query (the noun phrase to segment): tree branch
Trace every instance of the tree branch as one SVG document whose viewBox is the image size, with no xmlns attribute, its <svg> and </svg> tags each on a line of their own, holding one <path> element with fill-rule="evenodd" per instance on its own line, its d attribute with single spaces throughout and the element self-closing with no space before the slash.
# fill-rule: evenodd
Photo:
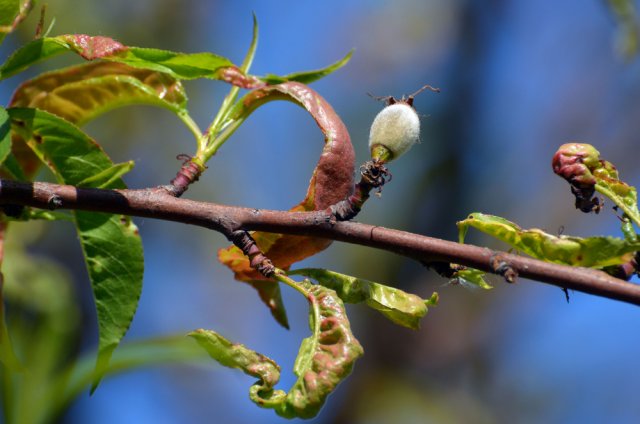
<svg viewBox="0 0 640 424">
<path fill-rule="evenodd" d="M 598 270 L 560 265 L 467 244 L 461 244 L 402 231 L 350 221 L 336 222 L 328 211 L 302 212 L 274 211 L 229 206 L 177 198 L 171 195 L 163 188 L 136 190 L 116 190 L 84 189 L 71 186 L 43 183 L 26 183 L 0 179 L 0 204 L 23 205 L 46 209 L 77 209 L 159 219 L 201 226 L 221 233 L 231 240 L 235 231 L 250 230 L 320 237 L 390 251 L 423 262 L 450 262 L 501 275 L 508 279 L 519 276 L 564 288 L 630 303 L 640 306 L 640 286 L 618 279 Z"/>
</svg>

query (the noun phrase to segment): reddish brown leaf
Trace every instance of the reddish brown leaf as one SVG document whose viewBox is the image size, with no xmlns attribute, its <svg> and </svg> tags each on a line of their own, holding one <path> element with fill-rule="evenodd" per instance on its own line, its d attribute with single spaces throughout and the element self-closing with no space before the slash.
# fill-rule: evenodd
<svg viewBox="0 0 640 424">
<path fill-rule="evenodd" d="M 291 210 L 296 211 L 323 210 L 351 194 L 353 189 L 354 157 L 353 147 L 346 127 L 330 105 L 316 92 L 304 84 L 293 82 L 287 82 L 277 85 L 263 87 L 250 92 L 239 102 L 232 115 L 232 119 L 243 119 L 261 105 L 271 100 L 287 100 L 295 103 L 306 109 L 315 120 L 325 137 L 325 145 L 311 178 L 305 199 Z M 320 252 L 329 246 L 331 241 L 309 237 L 253 232 L 253 237 L 262 251 L 277 267 L 287 270 L 294 263 Z M 286 315 L 283 308 L 279 290 L 274 289 L 275 283 L 268 280 L 249 266 L 249 261 L 236 246 L 219 250 L 218 256 L 220 261 L 231 268 L 237 280 L 249 282 L 256 288 L 276 319 L 286 327 Z"/>
</svg>

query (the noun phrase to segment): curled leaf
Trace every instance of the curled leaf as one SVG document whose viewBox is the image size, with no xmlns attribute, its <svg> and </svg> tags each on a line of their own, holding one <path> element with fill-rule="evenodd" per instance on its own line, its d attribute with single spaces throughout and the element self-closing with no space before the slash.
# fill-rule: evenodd
<svg viewBox="0 0 640 424">
<path fill-rule="evenodd" d="M 225 367 L 241 369 L 244 373 L 259 379 L 250 389 L 250 399 L 260 406 L 277 405 L 283 402 L 286 396 L 284 391 L 272 389 L 280 380 L 280 367 L 271 359 L 240 344 L 234 344 L 214 331 L 200 329 L 189 333 L 189 336 L 195 339 L 199 345 L 205 349 L 212 358 Z"/>
<path fill-rule="evenodd" d="M 427 306 L 433 304 L 432 299 L 425 300 L 416 295 L 408 293 L 396 288 L 324 269 L 304 268 L 291 271 L 289 275 L 302 275 L 314 279 L 322 285 L 335 291 L 340 298 L 347 303 L 364 303 L 368 306 L 378 311 L 395 323 L 411 329 L 419 329 L 421 318 L 425 316 L 428 310 Z"/>
<path fill-rule="evenodd" d="M 245 373 L 260 379 L 250 388 L 250 398 L 259 406 L 276 410 L 277 414 L 287 418 L 313 418 L 319 411 L 327 397 L 350 372 L 356 359 L 363 354 L 362 347 L 352 334 L 343 303 L 333 290 L 305 281 L 299 284 L 308 292 L 310 307 L 309 322 L 312 334 L 302 341 L 294 366 L 294 372 L 298 379 L 287 393 L 272 388 L 279 382 L 280 368 L 275 362 L 265 356 L 238 344 L 234 344 L 216 333 L 208 330 L 198 330 L 189 334 L 217 361 L 224 366 L 241 369 Z"/>
<path fill-rule="evenodd" d="M 132 104 L 148 104 L 162 107 L 178 114 L 186 114 L 187 99 L 182 83 L 165 74 L 150 70 L 133 68 L 122 63 L 94 62 L 45 73 L 20 85 L 9 102 L 12 107 L 30 107 L 42 109 L 59 116 L 79 126 L 83 125 L 97 116 L 114 108 Z"/>
<path fill-rule="evenodd" d="M 510 245 L 519 251 L 538 259 L 561 264 L 597 268 L 622 264 L 632 259 L 635 251 L 640 250 L 640 242 L 610 237 L 592 237 L 584 238 L 561 235 L 555 236 L 538 229 L 524 230 L 514 223 L 500 217 L 479 213 L 471 213 L 467 219 L 458 222 L 460 243 L 463 243 L 469 227 L 475 228 Z"/>
<path fill-rule="evenodd" d="M 600 159 L 600 154 L 592 145 L 579 143 L 569 143 L 561 146 L 554 155 L 552 164 L 554 172 L 569 182 L 573 193 L 576 198 L 576 207 L 584 212 L 599 211 L 602 203 L 597 198 L 593 198 L 594 192 L 597 191 L 610 199 L 624 214 L 623 218 L 627 218 L 640 227 L 640 213 L 637 206 L 638 201 L 636 188 L 620 180 L 616 167 L 610 162 Z M 625 228 L 625 219 L 623 219 L 623 232 L 629 235 L 629 227 Z"/>
<path fill-rule="evenodd" d="M 350 195 L 353 189 L 354 151 L 346 127 L 330 105 L 316 92 L 307 86 L 296 82 L 288 82 L 278 85 L 264 87 L 250 92 L 238 101 L 230 116 L 233 121 L 242 122 L 257 108 L 267 102 L 274 100 L 288 100 L 301 106 L 312 115 L 325 137 L 325 144 L 311 178 L 305 199 L 290 211 L 322 210 Z M 278 268 L 286 270 L 294 263 L 313 255 L 325 249 L 331 242 L 327 240 L 309 237 L 254 232 L 252 235 L 260 249 Z M 249 282 L 258 289 L 263 299 L 279 322 L 284 325 L 283 317 L 286 317 L 281 305 L 279 290 L 275 283 L 267 280 L 250 266 L 249 261 L 236 246 L 231 246 L 218 252 L 218 259 L 232 269 L 237 280 Z"/>
<path fill-rule="evenodd" d="M 356 360 L 363 354 L 363 349 L 357 339 L 353 336 L 343 303 L 334 291 L 319 285 L 314 285 L 306 280 L 299 284 L 309 292 L 310 312 L 309 324 L 312 332 L 311 336 L 303 340 L 294 365 L 294 372 L 298 378 L 293 386 L 287 394 L 285 401 L 276 406 L 276 412 L 280 415 L 287 418 L 299 417 L 304 418 L 312 418 L 317 414 L 328 396 L 336 387 L 339 383 L 349 375 Z"/>
</svg>

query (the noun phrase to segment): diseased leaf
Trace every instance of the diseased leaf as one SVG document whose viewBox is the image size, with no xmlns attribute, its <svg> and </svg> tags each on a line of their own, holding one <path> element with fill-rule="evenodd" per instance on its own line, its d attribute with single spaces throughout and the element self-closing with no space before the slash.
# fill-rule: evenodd
<svg viewBox="0 0 640 424">
<path fill-rule="evenodd" d="M 309 293 L 308 297 L 310 304 L 309 322 L 312 335 L 302 341 L 294 366 L 294 373 L 298 378 L 288 393 L 273 389 L 279 380 L 280 368 L 274 361 L 241 345 L 234 344 L 212 331 L 200 330 L 190 333 L 209 353 L 213 359 L 228 367 L 240 369 L 244 372 L 260 379 L 250 388 L 250 397 L 258 406 L 274 409 L 278 415 L 288 418 L 313 418 L 319 411 L 327 397 L 350 372 L 356 359 L 363 355 L 363 349 L 351 332 L 350 326 L 343 303 L 333 290 L 305 281 L 299 284 Z"/>
<path fill-rule="evenodd" d="M 284 76 L 280 76 L 272 74 L 268 74 L 259 78 L 263 81 L 269 84 L 277 84 L 289 81 L 292 81 L 307 84 L 323 78 L 341 68 L 348 63 L 352 56 L 353 52 L 352 50 L 345 57 L 334 63 L 322 69 L 292 73 Z"/>
<path fill-rule="evenodd" d="M 10 122 L 10 119 L 6 109 L 0 106 L 0 165 L 2 164 L 10 153 L 11 149 Z"/>
<path fill-rule="evenodd" d="M 301 106 L 311 114 L 325 136 L 325 144 L 319 160 L 314 170 L 305 199 L 290 211 L 303 211 L 322 210 L 350 195 L 353 189 L 354 157 L 353 147 L 346 127 L 330 105 L 317 93 L 305 85 L 295 82 L 288 82 L 251 91 L 237 102 L 230 116 L 237 123 L 242 122 L 257 108 L 267 102 L 274 100 L 288 100 Z M 294 263 L 320 252 L 330 245 L 330 241 L 317 238 L 255 232 L 251 234 L 260 248 L 273 262 L 278 268 L 286 270 Z M 237 280 L 251 282 L 259 291 L 263 299 L 268 298 L 267 304 L 278 321 L 286 326 L 282 319 L 287 315 L 281 307 L 279 288 L 274 282 L 268 281 L 250 266 L 249 261 L 236 246 L 232 246 L 226 249 L 221 249 L 218 254 L 219 260 L 233 270 Z M 267 290 L 271 295 L 266 295 Z"/>
<path fill-rule="evenodd" d="M 276 407 L 277 414 L 287 418 L 299 417 L 304 418 L 312 418 L 317 414 L 328 396 L 350 373 L 355 362 L 363 353 L 362 347 L 351 331 L 350 326 L 343 303 L 334 291 L 323 286 L 311 284 L 307 279 L 299 284 L 309 291 L 310 311 L 309 322 L 312 335 L 303 340 L 294 365 L 294 372 L 298 378 L 287 394 L 286 401 Z"/>
<path fill-rule="evenodd" d="M 96 62 L 72 67 L 43 74 L 22 84 L 15 92 L 9 104 L 13 107 L 30 107 L 45 110 L 80 126 L 106 112 L 115 108 L 133 104 L 148 104 L 162 107 L 175 113 L 191 129 L 198 135 L 199 131 L 189 116 L 186 108 L 187 98 L 181 83 L 166 75 L 153 71 L 138 69 L 119 63 Z M 39 162 L 31 151 L 25 151 L 24 142 L 18 135 L 14 135 L 14 152 L 23 168 L 29 169 L 28 176 L 33 175 L 37 169 Z"/>
<path fill-rule="evenodd" d="M 128 217 L 94 212 L 74 211 L 75 221 L 92 285 L 97 312 L 99 329 L 99 340 L 94 389 L 108 366 L 109 358 L 128 329 L 136 309 L 142 288 L 143 266 L 142 244 L 136 227 Z M 47 112 L 33 109 L 15 108 L 9 110 L 14 129 L 19 132 L 40 159 L 48 165 L 60 183 L 75 185 L 113 167 L 113 163 L 97 144 L 71 123 Z M 107 188 L 126 188 L 120 178 L 111 181 Z"/>
<path fill-rule="evenodd" d="M 162 107 L 179 115 L 186 114 L 187 97 L 182 84 L 170 76 L 153 71 L 133 68 L 122 63 L 94 62 L 45 73 L 20 85 L 9 102 L 12 107 L 29 107 L 42 109 L 61 117 L 80 126 L 94 118 L 114 108 L 132 104 L 148 104 Z"/>
<path fill-rule="evenodd" d="M 622 230 L 627 238 L 636 239 L 627 221 L 630 220 L 640 227 L 640 214 L 637 203 L 637 191 L 635 187 L 631 186 L 620 180 L 615 166 L 611 163 L 600 158 L 600 154 L 592 145 L 580 143 L 568 143 L 559 147 L 552 160 L 552 166 L 555 173 L 569 182 L 576 200 L 575 205 L 584 212 L 594 212 L 598 213 L 602 206 L 600 199 L 594 197 L 595 190 L 611 199 L 614 203 L 623 213 Z"/>
<path fill-rule="evenodd" d="M 260 379 L 250 388 L 250 399 L 260 406 L 277 405 L 285 401 L 285 391 L 272 389 L 280 380 L 280 367 L 271 359 L 240 344 L 234 344 L 214 331 L 200 329 L 188 334 L 193 337 L 201 347 L 205 349 L 212 358 L 224 366 L 241 370 L 246 374 Z"/>
<path fill-rule="evenodd" d="M 512 246 L 519 251 L 538 259 L 566 265 L 599 268 L 612 265 L 617 265 L 627 262 L 633 258 L 634 252 L 640 250 L 640 242 L 610 237 L 594 237 L 582 238 L 562 235 L 558 236 L 551 235 L 539 229 L 524 230 L 512 222 L 500 217 L 478 213 L 471 213 L 468 218 L 458 223 L 460 243 L 464 242 L 464 238 L 469 227 L 473 227 Z"/>
<path fill-rule="evenodd" d="M 36 63 L 65 52 L 73 52 L 88 60 L 100 59 L 123 63 L 133 67 L 161 72 L 176 79 L 192 79 L 199 78 L 226 79 L 225 68 L 231 68 L 239 72 L 228 59 L 211 53 L 199 53 L 187 54 L 157 49 L 134 47 L 128 47 L 109 37 L 73 34 L 53 37 L 45 37 L 32 41 L 19 49 L 0 67 L 0 79 L 4 79 L 24 70 Z"/>
<path fill-rule="evenodd" d="M 425 300 L 416 295 L 408 293 L 396 288 L 343 274 L 323 269 L 306 268 L 290 271 L 289 275 L 302 275 L 314 279 L 322 285 L 335 291 L 340 298 L 347 303 L 364 303 L 376 310 L 395 323 L 411 329 L 419 329 L 421 319 L 428 311 L 427 306 L 433 303 L 431 299 Z"/>
</svg>

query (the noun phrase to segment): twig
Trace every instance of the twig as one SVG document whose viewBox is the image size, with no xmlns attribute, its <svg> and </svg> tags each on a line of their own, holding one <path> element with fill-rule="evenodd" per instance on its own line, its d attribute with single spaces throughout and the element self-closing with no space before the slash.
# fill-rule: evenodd
<svg viewBox="0 0 640 424">
<path fill-rule="evenodd" d="M 577 291 L 626 302 L 640 306 L 640 286 L 620 280 L 598 270 L 560 265 L 471 245 L 466 245 L 407 232 L 355 222 L 336 222 L 327 211 L 307 212 L 294 212 L 253 209 L 175 198 L 162 188 L 137 190 L 115 190 L 81 189 L 70 186 L 45 183 L 25 183 L 0 179 L 0 204 L 16 204 L 48 209 L 62 208 L 94 211 L 153 218 L 201 226 L 220 232 L 233 242 L 237 231 L 260 231 L 320 237 L 390 251 L 423 262 L 451 262 L 483 270 L 488 272 L 514 275 Z"/>
</svg>

